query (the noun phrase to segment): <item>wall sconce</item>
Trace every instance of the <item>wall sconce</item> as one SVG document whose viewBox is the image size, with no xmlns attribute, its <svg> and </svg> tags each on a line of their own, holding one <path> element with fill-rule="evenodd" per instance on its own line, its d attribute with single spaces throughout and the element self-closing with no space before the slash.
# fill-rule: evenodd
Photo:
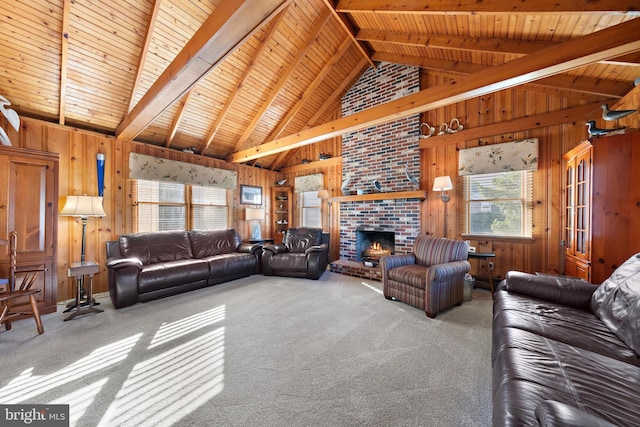
<svg viewBox="0 0 640 427">
<path fill-rule="evenodd" d="M 329 191 L 326 189 L 320 189 L 319 191 L 318 189 L 317 197 L 323 201 L 327 201 L 328 205 L 331 206 L 332 202 L 330 199 Z"/>
<path fill-rule="evenodd" d="M 444 192 L 453 189 L 451 178 L 448 176 L 440 176 L 435 178 L 433 187 L 433 191 L 440 191 L 442 194 L 435 196 L 441 198 L 442 201 L 446 203 L 450 200 L 450 196 Z"/>
<path fill-rule="evenodd" d="M 247 221 L 251 221 L 251 240 L 261 240 L 261 228 L 259 222 L 265 219 L 265 208 L 247 208 L 245 211 L 245 218 Z"/>
</svg>

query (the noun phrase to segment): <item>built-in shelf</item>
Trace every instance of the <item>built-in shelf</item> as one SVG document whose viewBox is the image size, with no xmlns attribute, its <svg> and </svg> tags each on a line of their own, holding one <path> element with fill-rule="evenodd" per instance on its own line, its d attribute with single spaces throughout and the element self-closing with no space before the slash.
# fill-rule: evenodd
<svg viewBox="0 0 640 427">
<path fill-rule="evenodd" d="M 362 195 L 339 196 L 329 199 L 333 202 L 348 202 L 365 201 L 384 200 L 407 199 L 417 199 L 424 200 L 427 196 L 426 190 L 416 190 L 414 191 L 390 192 L 364 194 Z"/>
</svg>

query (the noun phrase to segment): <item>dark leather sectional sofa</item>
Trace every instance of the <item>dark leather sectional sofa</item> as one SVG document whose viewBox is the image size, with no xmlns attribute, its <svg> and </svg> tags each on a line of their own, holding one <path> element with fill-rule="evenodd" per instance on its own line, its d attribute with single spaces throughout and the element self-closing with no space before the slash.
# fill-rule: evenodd
<svg viewBox="0 0 640 427">
<path fill-rule="evenodd" d="M 575 278 L 509 272 L 495 294 L 494 309 L 492 360 L 493 372 L 493 426 L 640 426 L 640 254 L 636 254 L 621 266 L 600 287 Z"/>
<path fill-rule="evenodd" d="M 261 245 L 256 244 L 242 243 L 239 234 L 233 229 L 227 230 L 203 230 L 156 232 L 142 233 L 121 236 L 118 241 L 106 242 L 108 276 L 110 296 L 115 309 L 199 288 L 246 277 L 259 272 Z"/>
</svg>

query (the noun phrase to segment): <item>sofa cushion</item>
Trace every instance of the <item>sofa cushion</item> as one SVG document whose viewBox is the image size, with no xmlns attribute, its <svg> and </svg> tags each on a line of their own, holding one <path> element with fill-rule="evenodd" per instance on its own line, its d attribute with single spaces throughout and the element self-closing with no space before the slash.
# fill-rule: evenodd
<svg viewBox="0 0 640 427">
<path fill-rule="evenodd" d="M 405 283 L 417 288 L 424 289 L 426 288 L 427 267 L 416 264 L 407 265 L 396 267 L 388 271 L 388 275 L 389 279 L 403 283 Z"/>
<path fill-rule="evenodd" d="M 505 336 L 511 328 L 524 330 L 543 337 L 596 353 L 632 364 L 640 368 L 640 357 L 617 336 L 603 324 L 601 320 L 591 312 L 522 295 L 504 291 L 497 291 L 494 298 L 494 325 L 492 353 L 492 361 L 503 347 L 508 345 L 508 341 Z"/>
<path fill-rule="evenodd" d="M 148 293 L 175 286 L 179 286 L 183 284 L 201 282 L 206 283 L 209 276 L 209 267 L 207 261 L 203 260 L 192 259 L 188 260 L 180 260 L 165 262 L 161 262 L 145 266 L 139 275 L 138 289 L 140 294 Z"/>
<path fill-rule="evenodd" d="M 272 257 L 270 261 L 271 268 L 274 272 L 285 271 L 291 273 L 307 273 L 307 256 L 303 253 L 297 253 L 292 252 Z"/>
<path fill-rule="evenodd" d="M 166 231 L 162 232 L 154 232 L 140 233 L 129 235 L 124 235 L 120 237 L 120 251 L 124 257 L 138 258 L 145 265 L 169 261 L 188 259 L 192 258 L 191 244 L 188 235 L 186 231 Z"/>
<path fill-rule="evenodd" d="M 234 228 L 224 230 L 193 230 L 189 231 L 189 235 L 191 242 L 193 254 L 194 258 L 201 258 L 224 254 L 232 253 L 237 249 L 241 242 L 240 237 Z"/>
<path fill-rule="evenodd" d="M 627 260 L 619 267 L 613 273 L 593 294 L 591 304 L 592 311 L 602 320 L 605 325 L 640 356 L 640 252 Z"/>
<path fill-rule="evenodd" d="M 257 270 L 257 258 L 254 254 L 238 253 L 228 253 L 204 258 L 209 264 L 210 278 L 217 279 L 229 276 L 233 276 L 244 273 L 248 276 Z"/>
<path fill-rule="evenodd" d="M 493 425 L 512 426 L 537 425 L 535 411 L 540 402 L 547 400 L 554 400 L 572 406 L 616 425 L 640 426 L 640 392 L 639 381 L 640 369 L 636 366 L 599 354 L 563 343 L 526 331 L 514 328 L 505 328 L 503 339 L 505 344 L 496 357 L 493 367 L 493 400 L 494 404 Z"/>
<path fill-rule="evenodd" d="M 314 228 L 297 228 L 295 229 L 289 229 L 285 235 L 285 241 L 283 242 L 290 252 L 297 253 L 304 253 L 309 247 L 322 244 L 322 230 Z"/>
</svg>

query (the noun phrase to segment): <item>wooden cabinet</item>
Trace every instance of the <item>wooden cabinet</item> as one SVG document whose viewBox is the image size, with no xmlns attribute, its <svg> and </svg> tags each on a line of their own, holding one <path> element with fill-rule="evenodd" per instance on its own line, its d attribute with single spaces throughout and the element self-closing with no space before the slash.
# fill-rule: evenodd
<svg viewBox="0 0 640 427">
<path fill-rule="evenodd" d="M 37 283 L 32 286 L 41 290 L 36 296 L 41 314 L 56 312 L 57 297 L 57 265 L 56 256 L 57 234 L 58 178 L 58 154 L 20 148 L 0 146 L 0 239 L 8 239 L 11 231 L 15 230 L 18 236 L 17 249 L 17 267 L 45 268 L 45 272 L 40 274 Z M 0 246 L 0 277 L 8 277 L 9 267 L 9 246 Z"/>
<path fill-rule="evenodd" d="M 563 157 L 565 165 L 564 234 L 565 274 L 577 277 L 590 281 L 590 265 L 591 255 L 590 250 L 591 246 L 590 237 L 590 213 L 591 193 L 590 189 L 591 179 L 591 165 L 592 147 L 589 141 L 585 141 L 567 153 Z"/>
<path fill-rule="evenodd" d="M 271 202 L 272 210 L 272 219 L 274 222 L 274 238 L 276 243 L 282 242 L 284 233 L 286 232 L 292 222 L 292 197 L 293 193 L 291 187 L 274 187 L 272 190 L 272 198 Z"/>
<path fill-rule="evenodd" d="M 640 132 L 592 139 L 591 144 L 587 140 L 565 155 L 566 174 L 565 215 L 565 268 L 566 274 L 582 277 L 594 283 L 599 284 L 606 280 L 617 267 L 635 253 L 640 252 L 640 171 L 638 164 L 640 159 Z M 580 184 L 583 177 L 585 184 Z"/>
</svg>

